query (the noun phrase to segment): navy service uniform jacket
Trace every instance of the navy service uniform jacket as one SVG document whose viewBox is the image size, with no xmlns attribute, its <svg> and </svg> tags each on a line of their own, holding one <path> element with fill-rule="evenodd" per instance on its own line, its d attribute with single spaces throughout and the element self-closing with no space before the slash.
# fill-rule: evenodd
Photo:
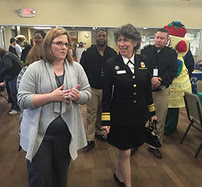
<svg viewBox="0 0 202 187">
<path fill-rule="evenodd" d="M 102 111 L 102 126 L 108 125 L 112 126 L 115 125 L 122 126 L 141 125 L 147 121 L 149 117 L 155 115 L 155 110 L 152 97 L 151 78 L 145 59 L 141 56 L 136 54 L 134 58 L 135 58 L 135 70 L 133 74 L 128 66 L 124 63 L 121 55 L 114 56 L 106 62 L 104 69 L 104 86 L 103 90 Z"/>
</svg>

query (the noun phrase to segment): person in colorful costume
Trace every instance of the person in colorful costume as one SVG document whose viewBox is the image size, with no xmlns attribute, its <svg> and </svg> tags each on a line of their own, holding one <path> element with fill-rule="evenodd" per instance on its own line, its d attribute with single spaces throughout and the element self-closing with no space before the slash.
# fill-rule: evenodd
<svg viewBox="0 0 202 187">
<path fill-rule="evenodd" d="M 189 74 L 187 69 L 184 63 L 184 61 L 183 57 L 185 56 L 189 49 L 189 42 L 190 44 L 189 38 L 184 37 L 186 33 L 186 29 L 182 23 L 178 21 L 173 21 L 173 22 L 163 27 L 166 28 L 169 32 L 170 40 L 168 45 L 174 49 L 175 49 L 178 54 L 178 71 L 175 78 L 170 86 L 170 90 L 169 103 L 168 109 L 167 116 L 164 129 L 164 134 L 167 135 L 171 134 L 175 131 L 177 130 L 178 119 L 179 115 L 179 108 L 184 107 L 185 107 L 184 98 L 183 98 L 185 90 L 186 91 L 191 92 L 191 84 L 189 78 Z"/>
</svg>

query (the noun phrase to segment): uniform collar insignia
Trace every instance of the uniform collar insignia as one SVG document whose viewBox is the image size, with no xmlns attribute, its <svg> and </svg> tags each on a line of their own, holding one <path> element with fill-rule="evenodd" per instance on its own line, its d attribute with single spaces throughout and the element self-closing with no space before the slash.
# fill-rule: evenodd
<svg viewBox="0 0 202 187">
<path fill-rule="evenodd" d="M 118 66 L 113 67 L 116 69 L 114 70 L 119 70 L 121 68 Z"/>
<path fill-rule="evenodd" d="M 140 64 L 142 68 L 145 68 L 145 64 L 146 63 L 142 62 Z"/>
</svg>

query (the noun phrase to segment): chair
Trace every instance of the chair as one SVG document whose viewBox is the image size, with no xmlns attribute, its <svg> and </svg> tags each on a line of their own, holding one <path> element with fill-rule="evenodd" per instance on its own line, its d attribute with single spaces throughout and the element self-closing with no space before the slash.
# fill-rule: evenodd
<svg viewBox="0 0 202 187">
<path fill-rule="evenodd" d="M 185 91 L 184 98 L 185 104 L 187 112 L 188 120 L 189 118 L 190 123 L 180 143 L 182 144 L 187 134 L 188 133 L 190 128 L 193 127 L 199 131 L 202 132 L 202 120 L 201 105 L 198 96 L 192 93 L 186 92 Z M 200 151 L 202 146 L 202 141 L 198 148 L 196 152 L 194 157 L 197 158 L 198 155 Z"/>
</svg>

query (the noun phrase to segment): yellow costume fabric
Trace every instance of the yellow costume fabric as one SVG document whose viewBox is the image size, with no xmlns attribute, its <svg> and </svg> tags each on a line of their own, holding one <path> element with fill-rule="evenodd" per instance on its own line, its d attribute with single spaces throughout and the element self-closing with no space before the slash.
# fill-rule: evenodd
<svg viewBox="0 0 202 187">
<path fill-rule="evenodd" d="M 187 53 L 185 52 L 181 53 L 178 53 L 178 60 L 182 61 L 182 70 L 178 77 L 175 78 L 170 86 L 169 107 L 168 105 L 169 108 L 177 108 L 184 107 L 185 105 L 183 96 L 185 91 L 191 92 L 191 83 L 190 83 L 188 71 L 184 63 L 184 61 L 183 56 Z M 188 47 L 189 45 L 189 39 L 187 38 L 178 37 L 174 36 L 170 36 L 170 47 L 174 48 L 175 50 L 176 45 L 182 40 L 186 42 Z"/>
</svg>

